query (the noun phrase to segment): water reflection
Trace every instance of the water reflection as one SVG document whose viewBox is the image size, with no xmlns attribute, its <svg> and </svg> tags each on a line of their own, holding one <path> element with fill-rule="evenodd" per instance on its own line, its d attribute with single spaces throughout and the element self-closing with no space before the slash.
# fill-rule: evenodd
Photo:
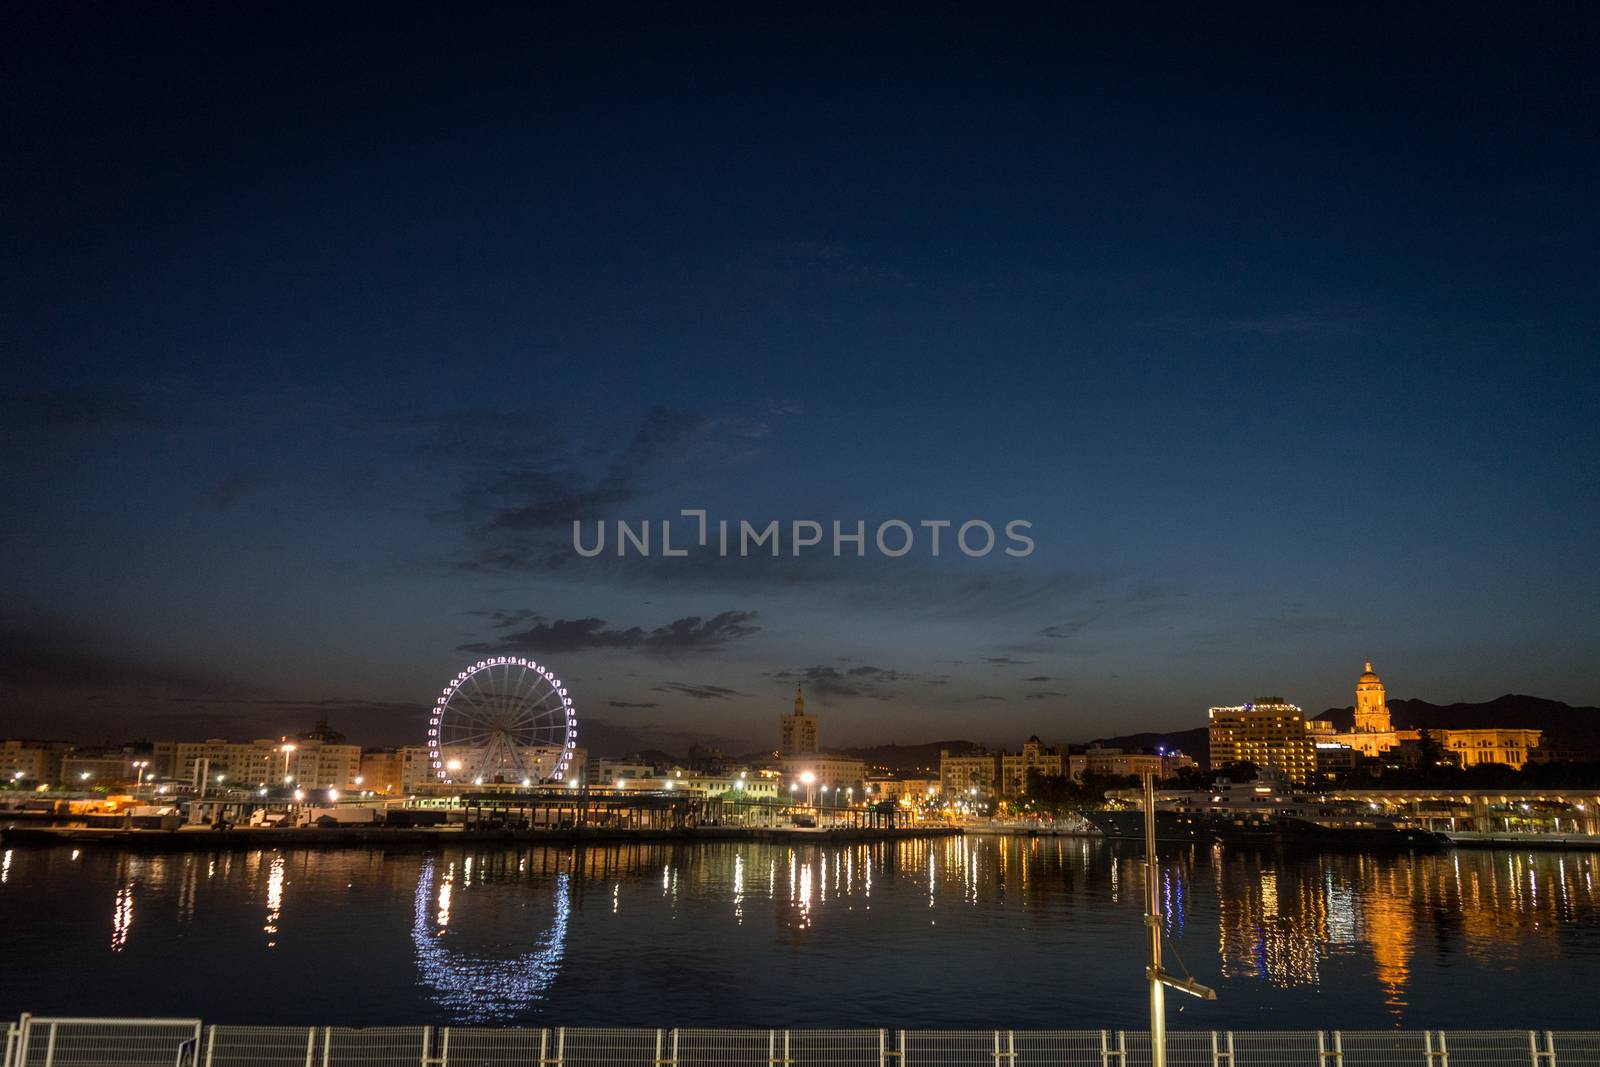
<svg viewBox="0 0 1600 1067">
<path fill-rule="evenodd" d="M 277 944 L 276 936 L 279 931 L 278 924 L 282 911 L 285 876 L 285 857 L 280 853 L 274 853 L 269 868 L 266 897 L 266 922 L 263 929 L 269 936 L 267 943 L 269 948 L 275 948 Z"/>
<path fill-rule="evenodd" d="M 461 937 L 445 937 L 450 922 L 453 894 L 454 863 L 448 864 L 440 882 L 435 905 L 434 887 L 437 859 L 425 857 L 417 884 L 411 938 L 421 978 L 433 1000 L 455 1020 L 466 1022 L 504 1022 L 520 1018 L 543 997 L 556 978 L 565 948 L 571 905 L 568 873 L 555 875 L 552 913 L 548 928 L 532 936 L 533 950 L 507 956 L 503 950 L 516 947 L 526 935 L 494 923 L 481 941 L 469 944 Z M 463 862 L 462 903 L 470 900 L 472 857 Z M 518 864 L 519 876 L 526 866 Z"/>
<path fill-rule="evenodd" d="M 590 1021 L 597 989 L 614 990 L 641 1025 L 761 1025 L 792 1018 L 793 990 L 820 969 L 841 968 L 830 980 L 893 993 L 829 1006 L 831 1024 L 940 1025 L 1000 1018 L 1018 1027 L 1058 1025 L 1064 999 L 1076 1017 L 1114 1023 L 1138 1021 L 1144 875 L 1140 850 L 1080 839 L 973 837 L 833 846 L 644 843 L 602 848 L 449 849 L 438 853 L 304 852 L 126 855 L 100 850 L 19 850 L 0 854 L 0 928 L 31 951 L 60 953 L 62 975 L 115 975 L 136 990 L 139 974 L 111 961 L 222 976 L 257 966 L 283 983 L 287 1021 L 299 1021 L 290 996 L 323 995 L 304 979 L 337 958 L 362 976 L 372 1023 L 393 1020 L 401 1003 L 439 1021 Z M 1600 854 L 1461 851 L 1435 856 L 1330 855 L 1185 847 L 1164 853 L 1157 896 L 1168 943 L 1198 979 L 1224 990 L 1207 1023 L 1260 1025 L 1265 1010 L 1287 1027 L 1315 1024 L 1320 1000 L 1334 998 L 1343 1026 L 1478 1024 L 1478 1013 L 1514 1000 L 1560 1024 L 1564 991 L 1600 982 Z M 689 965 L 726 973 L 727 989 L 679 1002 L 680 975 Z M 293 939 L 283 935 L 291 886 Z M 62 999 L 86 994 L 62 978 Z M 1061 973 L 1095 976 L 1062 983 Z"/>
</svg>

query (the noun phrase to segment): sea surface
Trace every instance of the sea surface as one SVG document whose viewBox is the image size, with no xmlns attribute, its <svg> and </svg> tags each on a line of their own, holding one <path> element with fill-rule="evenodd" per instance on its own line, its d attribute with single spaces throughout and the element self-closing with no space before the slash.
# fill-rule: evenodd
<svg viewBox="0 0 1600 1067">
<path fill-rule="evenodd" d="M 215 1023 L 374 1025 L 399 1024 L 848 1028 L 1139 1028 L 1146 1016 L 1140 851 L 1094 839 L 972 837 L 833 846 L 716 843 L 382 851 L 252 851 L 163 854 L 25 847 L 0 850 L 0 1014 L 196 1016 Z M 1219 989 L 1215 1003 L 1169 994 L 1170 1025 L 1197 1029 L 1593 1028 L 1595 988 L 1600 988 L 1600 853 L 1462 850 L 1427 856 L 1175 848 L 1163 855 L 1160 894 L 1168 967 Z"/>
</svg>

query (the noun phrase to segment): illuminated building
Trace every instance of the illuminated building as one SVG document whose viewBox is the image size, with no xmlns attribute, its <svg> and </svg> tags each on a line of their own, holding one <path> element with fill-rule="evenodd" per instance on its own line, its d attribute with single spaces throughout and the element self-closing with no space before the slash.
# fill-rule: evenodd
<svg viewBox="0 0 1600 1067">
<path fill-rule="evenodd" d="M 60 779 L 63 760 L 74 749 L 70 743 L 49 741 L 12 739 L 0 743 L 0 770 L 6 781 L 23 781 L 37 783 L 55 783 Z"/>
<path fill-rule="evenodd" d="M 1209 734 L 1211 767 L 1216 770 L 1231 763 L 1244 762 L 1275 770 L 1291 782 L 1303 785 L 1315 774 L 1315 749 L 1301 709 L 1276 697 L 1267 697 L 1239 706 L 1210 708 Z"/>
<path fill-rule="evenodd" d="M 1357 681 L 1353 726 L 1352 730 L 1326 739 L 1353 750 L 1360 756 L 1374 758 L 1400 746 L 1400 742 L 1417 740 L 1420 736 L 1417 730 L 1396 730 L 1393 725 L 1385 694 L 1385 688 L 1380 678 L 1373 672 L 1372 664 L 1369 660 Z"/>
<path fill-rule="evenodd" d="M 940 784 L 939 780 L 931 778 L 901 778 L 875 777 L 864 781 L 864 789 L 866 797 L 874 801 L 898 801 L 903 798 L 915 801 L 924 799 L 938 792 Z"/>
<path fill-rule="evenodd" d="M 1081 782 L 1085 776 L 1110 777 L 1141 776 L 1154 773 L 1159 781 L 1173 777 L 1182 767 L 1195 765 L 1193 759 L 1181 753 L 1125 752 L 1121 749 L 1090 746 L 1081 753 L 1069 754 L 1066 763 L 1066 772 L 1073 780 Z"/>
<path fill-rule="evenodd" d="M 854 789 L 856 797 L 862 796 L 861 788 L 866 776 L 866 766 L 864 761 L 858 758 L 811 753 L 798 755 L 786 756 L 781 759 L 781 771 L 786 784 L 800 784 L 803 776 L 809 773 L 815 777 L 807 784 L 820 791 L 824 786 L 829 790 Z"/>
<path fill-rule="evenodd" d="M 997 795 L 1000 780 L 1000 756 L 983 750 L 954 756 L 947 750 L 940 750 L 940 780 L 942 791 L 947 794 L 967 793 L 975 788 L 980 794 Z"/>
<path fill-rule="evenodd" d="M 589 763 L 586 776 L 590 785 L 612 787 L 620 782 L 633 783 L 658 777 L 655 764 L 633 759 L 598 759 Z"/>
<path fill-rule="evenodd" d="M 1047 749 L 1036 735 L 1027 739 L 1020 754 L 1003 753 L 1000 757 L 1000 776 L 1001 796 L 1016 797 L 1026 793 L 1029 772 L 1050 776 L 1060 776 L 1064 773 L 1063 758 L 1059 753 Z"/>
<path fill-rule="evenodd" d="M 1401 747 L 1403 742 L 1417 742 L 1422 735 L 1418 729 L 1396 729 L 1393 725 L 1382 681 L 1373 671 L 1371 661 L 1358 679 L 1352 731 L 1324 736 L 1323 720 L 1311 720 L 1307 725 L 1321 753 L 1321 742 L 1328 741 L 1352 749 L 1361 757 L 1378 757 Z M 1462 768 L 1489 763 L 1521 768 L 1528 760 L 1530 751 L 1539 745 L 1542 733 L 1536 728 L 1429 728 L 1428 733 L 1446 753 L 1454 755 Z M 1329 752 L 1330 759 L 1338 759 L 1341 754 Z"/>
<path fill-rule="evenodd" d="M 359 767 L 360 790 L 381 793 L 397 793 L 402 791 L 402 754 L 399 749 L 371 748 L 362 750 Z"/>
<path fill-rule="evenodd" d="M 1426 731 L 1444 751 L 1458 758 L 1461 768 L 1482 764 L 1504 764 L 1519 769 L 1528 761 L 1530 751 L 1540 744 L 1541 730 L 1526 728 L 1485 728 L 1457 729 L 1445 728 Z"/>
<path fill-rule="evenodd" d="M 783 756 L 818 752 L 818 725 L 816 717 L 805 713 L 803 695 L 797 685 L 793 713 L 780 716 L 779 751 Z"/>
</svg>

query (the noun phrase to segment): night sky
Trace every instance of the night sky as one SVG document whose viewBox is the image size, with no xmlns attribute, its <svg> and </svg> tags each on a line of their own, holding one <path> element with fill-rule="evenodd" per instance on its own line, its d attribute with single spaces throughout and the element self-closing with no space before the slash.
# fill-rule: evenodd
<svg viewBox="0 0 1600 1067">
<path fill-rule="evenodd" d="M 1480 701 L 1510 691 L 1599 704 L 1600 214 L 1600 9 L 1591 4 L 623 6 L 170 5 L 20 2 L 2 15 L 4 106 L 0 587 L 0 735 L 105 739 L 278 735 L 324 717 L 361 742 L 418 743 L 437 687 L 486 651 L 546 659 L 570 682 L 590 747 L 768 744 L 799 680 L 831 745 L 967 737 L 1000 745 L 1202 725 L 1206 707 L 1273 692 L 1315 710 L 1347 703 L 1368 657 L 1397 697 Z M 1033 555 L 867 557 L 582 559 L 571 550 L 571 520 L 667 519 L 695 506 L 732 521 L 1030 520 Z"/>
</svg>

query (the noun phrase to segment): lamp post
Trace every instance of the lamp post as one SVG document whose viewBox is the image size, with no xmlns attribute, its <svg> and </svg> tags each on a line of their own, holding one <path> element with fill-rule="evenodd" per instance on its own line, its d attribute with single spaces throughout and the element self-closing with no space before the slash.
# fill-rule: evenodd
<svg viewBox="0 0 1600 1067">
<path fill-rule="evenodd" d="M 815 774 L 810 771 L 805 771 L 800 776 L 800 781 L 807 786 L 807 795 L 806 802 L 808 806 L 814 806 L 814 793 L 812 787 L 816 780 Z"/>
</svg>

